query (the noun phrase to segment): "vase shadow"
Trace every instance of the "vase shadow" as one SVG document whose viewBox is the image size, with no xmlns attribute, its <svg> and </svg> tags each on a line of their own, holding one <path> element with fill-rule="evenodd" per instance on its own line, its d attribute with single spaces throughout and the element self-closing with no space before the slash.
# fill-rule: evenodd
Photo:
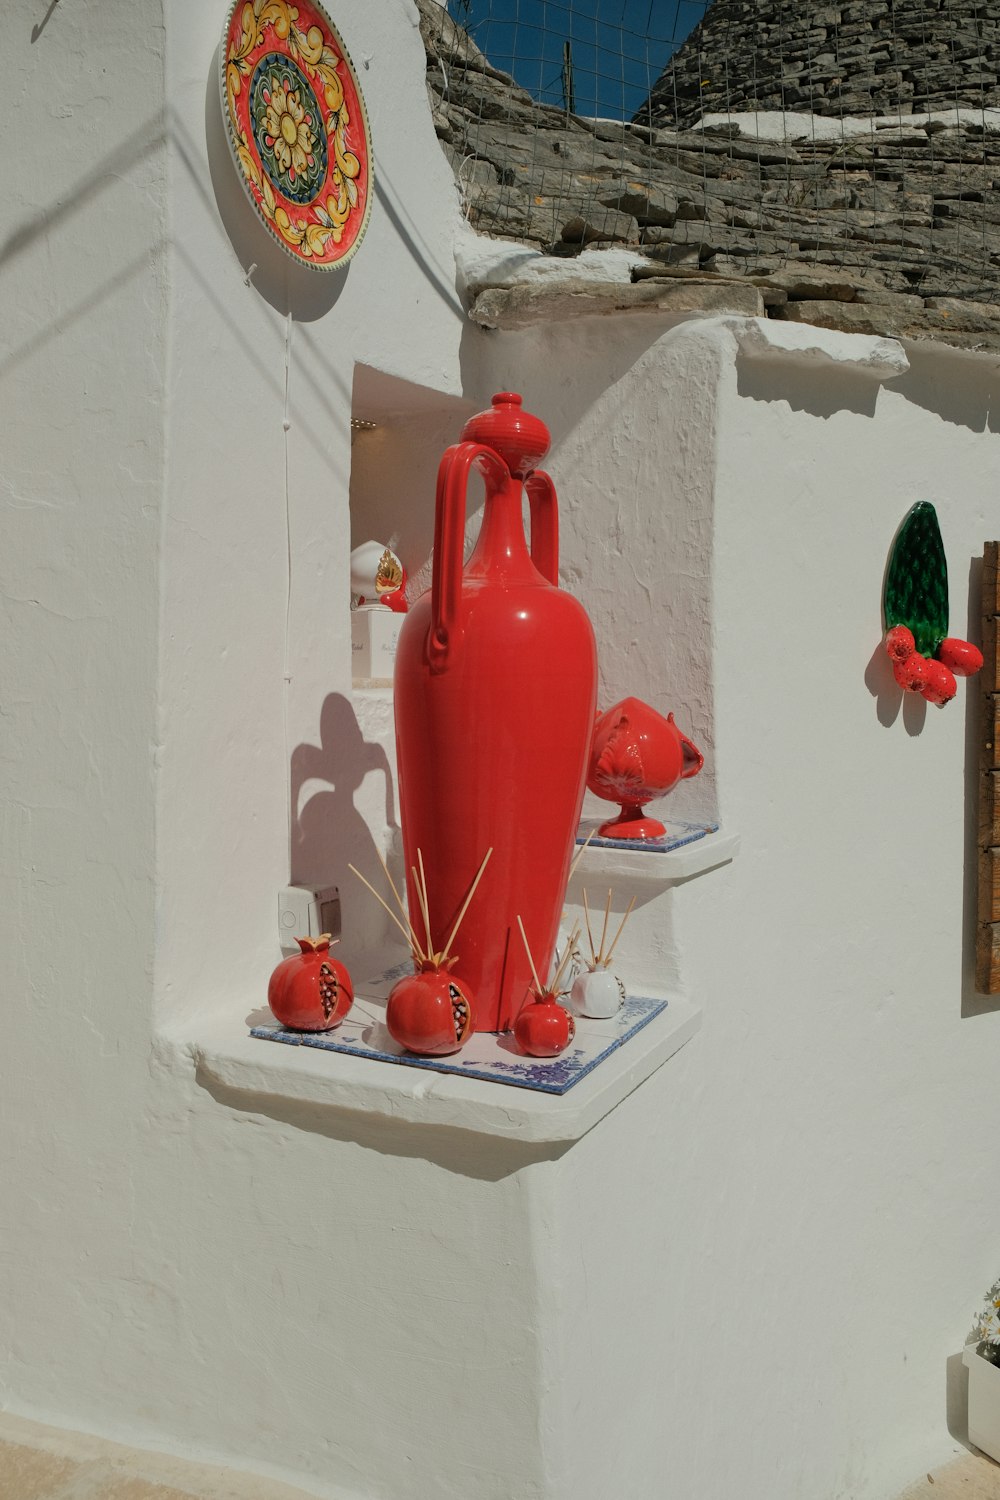
<svg viewBox="0 0 1000 1500">
<path fill-rule="evenodd" d="M 363 784 L 371 772 L 384 779 L 384 822 L 392 833 L 398 832 L 392 774 L 384 746 L 365 739 L 352 704 L 343 694 L 333 693 L 326 697 L 320 713 L 320 744 L 300 743 L 292 754 L 290 768 L 291 834 L 291 884 L 316 889 L 336 885 L 341 897 L 343 955 L 350 968 L 364 956 L 385 948 L 392 939 L 389 919 L 351 871 L 352 864 L 381 893 L 386 887 L 376 839 L 355 802 Z M 322 786 L 314 791 L 310 784 L 319 782 Z"/>
</svg>

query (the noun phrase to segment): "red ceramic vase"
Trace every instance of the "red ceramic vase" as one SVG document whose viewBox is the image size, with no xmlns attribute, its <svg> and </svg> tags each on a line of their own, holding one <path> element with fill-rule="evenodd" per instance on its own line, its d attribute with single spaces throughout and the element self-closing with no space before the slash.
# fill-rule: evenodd
<svg viewBox="0 0 1000 1500">
<path fill-rule="evenodd" d="M 574 1039 L 576 1030 L 575 1019 L 553 996 L 542 996 L 531 1001 L 523 1007 L 515 1022 L 514 1029 L 515 1040 L 523 1053 L 538 1057 L 552 1057 L 561 1054 Z"/>
<path fill-rule="evenodd" d="M 402 826 L 407 869 L 424 856 L 432 932 L 450 931 L 485 851 L 492 847 L 492 860 L 463 921 L 454 972 L 476 997 L 476 1030 L 508 1030 L 526 998 L 532 975 L 515 923 L 522 913 L 532 951 L 547 972 L 553 951 L 582 800 L 596 701 L 596 649 L 590 621 L 578 601 L 558 588 L 558 529 L 556 493 L 550 477 L 536 469 L 550 442 L 544 423 L 522 411 L 518 395 L 496 395 L 492 409 L 470 420 L 460 443 L 445 452 L 438 479 L 432 589 L 411 607 L 397 646 L 394 693 Z M 467 484 L 474 469 L 486 480 L 486 500 L 479 541 L 463 573 L 462 564 Z M 531 518 L 530 552 L 522 523 L 522 489 L 527 491 Z M 423 927 L 415 894 L 410 895 L 411 920 Z"/>
<path fill-rule="evenodd" d="M 465 988 L 445 970 L 426 963 L 418 973 L 400 979 L 391 991 L 387 1002 L 386 1025 L 392 1038 L 406 1049 L 419 1055 L 432 1056 L 447 1055 L 458 1051 L 474 1032 L 474 1012 L 473 1001 Z"/>
<path fill-rule="evenodd" d="M 351 978 L 345 966 L 329 954 L 330 935 L 326 934 L 317 939 L 296 938 L 302 952 L 286 959 L 272 972 L 268 988 L 268 1004 L 278 1022 L 289 1029 L 305 1031 L 328 1031 L 339 1025 L 350 1009 L 354 999 Z"/>
<path fill-rule="evenodd" d="M 692 741 L 677 728 L 672 712 L 665 718 L 643 701 L 629 697 L 601 716 L 595 725 L 587 781 L 588 788 L 598 797 L 621 804 L 620 815 L 599 827 L 600 837 L 623 839 L 657 838 L 667 831 L 662 823 L 643 814 L 644 804 L 671 791 L 683 779 L 695 776 L 703 768 L 704 758 Z"/>
</svg>

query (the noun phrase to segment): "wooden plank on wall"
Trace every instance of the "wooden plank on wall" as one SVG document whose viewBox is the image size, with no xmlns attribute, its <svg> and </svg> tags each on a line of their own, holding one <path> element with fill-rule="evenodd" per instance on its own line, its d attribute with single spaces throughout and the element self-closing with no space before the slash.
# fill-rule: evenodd
<svg viewBox="0 0 1000 1500">
<path fill-rule="evenodd" d="M 998 627 L 1000 623 L 995 615 L 986 616 L 984 612 L 983 623 L 983 644 L 984 664 L 981 675 L 982 689 L 988 693 L 1000 691 L 1000 653 L 997 648 L 998 644 Z M 994 599 L 994 605 L 998 602 Z"/>
<path fill-rule="evenodd" d="M 982 726 L 983 730 L 983 741 L 981 751 L 981 765 L 985 771 L 1000 769 L 1000 693 L 984 693 Z M 984 791 L 990 790 L 989 786 L 984 786 Z"/>
<path fill-rule="evenodd" d="M 991 924 L 980 929 L 977 950 L 977 989 L 984 994 L 1000 994 L 1000 924 Z"/>
<path fill-rule="evenodd" d="M 1000 848 L 990 848 L 980 852 L 979 861 L 979 888 L 978 921 L 984 925 L 1000 922 Z"/>
<path fill-rule="evenodd" d="M 983 994 L 1000 994 L 1000 542 L 985 543 L 982 576 L 982 633 L 984 657 L 980 693 L 982 707 L 980 748 L 979 869 L 976 960 L 976 989 Z"/>
<path fill-rule="evenodd" d="M 981 787 L 979 831 L 978 842 L 980 850 L 1000 845 L 1000 783 L 1000 770 L 987 770 L 983 774 Z"/>
</svg>

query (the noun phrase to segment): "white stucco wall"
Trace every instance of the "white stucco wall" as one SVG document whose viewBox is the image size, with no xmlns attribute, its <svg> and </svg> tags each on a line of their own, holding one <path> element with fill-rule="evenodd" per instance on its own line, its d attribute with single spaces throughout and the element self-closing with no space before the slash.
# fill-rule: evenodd
<svg viewBox="0 0 1000 1500">
<path fill-rule="evenodd" d="M 361 75 L 376 138 L 377 199 L 367 240 L 343 278 L 303 277 L 259 231 L 228 160 L 216 110 L 214 54 L 223 17 L 195 1 L 78 3 L 10 34 L 15 75 L 61 108 L 16 119 L 25 157 L 1 156 L 11 217 L 1 256 L 5 657 L 2 684 L 4 1148 L 0 1155 L 0 1405 L 29 1416 L 277 1474 L 342 1500 L 643 1500 L 668 1492 L 701 1500 L 882 1500 L 948 1451 L 944 1371 L 996 1269 L 990 1145 L 999 1122 L 988 1070 L 999 1021 L 967 988 L 975 776 L 967 690 L 944 712 L 901 704 L 874 654 L 882 571 L 893 529 L 914 499 L 937 502 L 951 565 L 953 630 L 965 633 L 970 562 L 997 531 L 994 367 L 930 353 L 885 387 L 856 369 L 741 356 L 742 324 L 603 319 L 492 337 L 470 327 L 455 294 L 454 246 L 463 229 L 426 109 L 422 52 L 409 0 L 344 3 L 335 16 Z M 575 1147 L 551 1154 L 444 1130 L 419 1131 L 208 1086 L 183 1057 L 185 1029 L 207 1012 L 243 1025 L 276 962 L 275 897 L 288 878 L 290 761 L 306 805 L 292 855 L 316 877 L 341 878 L 346 854 L 387 839 L 384 699 L 352 705 L 346 612 L 352 391 L 357 363 L 393 378 L 398 419 L 414 427 L 511 385 L 552 425 L 566 578 L 591 608 L 601 652 L 603 702 L 631 691 L 671 709 L 710 755 L 709 771 L 673 803 L 677 813 L 714 812 L 744 836 L 736 863 L 643 903 L 631 935 L 631 974 L 668 979 L 705 1007 L 699 1037 Z M 371 914 L 345 882 L 344 927 L 372 936 Z M 401 472 L 398 452 L 357 466 L 372 484 Z M 426 535 L 430 493 L 405 494 L 422 515 L 411 536 Z"/>
<path fill-rule="evenodd" d="M 0 1092 L 0 1402 L 73 1418 L 77 1392 L 102 1381 L 107 1324 L 116 1305 L 152 1303 L 152 1288 L 139 1289 L 131 1231 L 138 1157 L 122 1143 L 139 1130 L 146 1111 L 154 952 L 154 812 L 159 534 L 165 453 L 163 422 L 167 304 L 166 179 L 163 115 L 163 24 L 160 5 L 86 0 L 51 12 L 35 5 L 7 18 L 5 54 L 11 77 L 8 147 L 0 156 L 0 485 L 3 654 L 0 666 L 0 881 L 0 1004 L 4 1016 Z"/>
<path fill-rule="evenodd" d="M 289 881 L 289 763 L 299 746 L 311 782 L 328 777 L 340 758 L 332 736 L 356 735 L 350 711 L 350 646 L 347 625 L 351 396 L 357 362 L 444 394 L 460 390 L 459 351 L 466 324 L 455 290 L 453 243 L 458 220 L 452 175 L 436 143 L 425 101 L 424 61 L 414 8 L 405 0 L 345 6 L 336 18 L 365 93 L 375 144 L 375 202 L 363 248 L 341 275 L 304 272 L 262 231 L 233 168 L 220 119 L 216 52 L 225 14 L 189 0 L 167 0 L 167 86 L 170 103 L 173 320 L 164 572 L 161 731 L 165 752 L 159 784 L 161 913 L 156 995 L 165 1021 L 242 1000 L 272 960 L 278 889 Z M 296 877 L 342 884 L 345 926 L 368 919 L 369 900 L 340 862 L 298 850 Z M 321 800 L 306 818 L 324 831 L 330 822 Z M 221 897 L 227 940 L 218 943 Z"/>
<path fill-rule="evenodd" d="M 705 1028 L 692 1046 L 568 1156 L 559 1186 L 567 1304 L 588 1306 L 563 1354 L 569 1366 L 604 1365 L 576 1419 L 580 1445 L 566 1454 L 569 1492 L 608 1493 L 620 1454 L 633 1466 L 655 1427 L 662 1468 L 678 1494 L 888 1496 L 948 1450 L 946 1359 L 961 1346 L 980 1295 L 994 1278 L 999 1210 L 984 1189 L 999 1115 L 994 1091 L 980 1086 L 1000 1025 L 993 1005 L 970 990 L 976 807 L 976 693 L 965 686 L 946 712 L 901 699 L 877 651 L 882 573 L 894 527 L 918 497 L 938 505 L 950 563 L 953 632 L 976 635 L 975 560 L 997 528 L 992 367 L 956 356 L 911 351 L 911 372 L 880 389 L 862 374 L 734 359 L 727 361 L 718 404 L 713 573 L 715 753 L 722 821 L 743 833 L 743 852 L 731 867 L 679 893 L 674 914 L 687 985 L 706 1002 Z M 607 1390 L 620 1394 L 615 1442 L 597 1424 Z M 624 1246 L 616 1232 L 638 1195 L 649 1208 Z M 654 1471 L 633 1468 L 623 1491 L 642 1494 Z M 593 1269 L 617 1258 L 618 1274 L 602 1283 Z M 582 1185 L 601 1180 L 602 1196 L 587 1200 Z"/>
</svg>

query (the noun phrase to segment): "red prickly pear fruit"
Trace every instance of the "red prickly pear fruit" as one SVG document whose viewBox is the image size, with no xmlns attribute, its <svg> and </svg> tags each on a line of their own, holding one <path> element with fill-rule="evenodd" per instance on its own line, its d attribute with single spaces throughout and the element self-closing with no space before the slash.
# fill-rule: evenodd
<svg viewBox="0 0 1000 1500">
<path fill-rule="evenodd" d="M 915 642 L 913 634 L 906 625 L 895 625 L 886 634 L 884 643 L 891 660 L 895 663 L 907 660 L 915 652 Z"/>
<path fill-rule="evenodd" d="M 918 693 L 922 692 L 927 682 L 927 675 L 930 664 L 926 658 L 915 651 L 902 661 L 896 661 L 892 672 L 897 683 L 903 690 Z"/>
<path fill-rule="evenodd" d="M 927 665 L 925 686 L 921 689 L 922 695 L 927 701 L 941 707 L 954 698 L 957 690 L 956 680 L 950 669 L 942 661 L 932 660 Z"/>
<path fill-rule="evenodd" d="M 979 672 L 983 665 L 983 654 L 974 644 L 961 639 L 948 637 L 942 641 L 936 654 L 939 661 L 957 677 L 970 677 Z"/>
</svg>

